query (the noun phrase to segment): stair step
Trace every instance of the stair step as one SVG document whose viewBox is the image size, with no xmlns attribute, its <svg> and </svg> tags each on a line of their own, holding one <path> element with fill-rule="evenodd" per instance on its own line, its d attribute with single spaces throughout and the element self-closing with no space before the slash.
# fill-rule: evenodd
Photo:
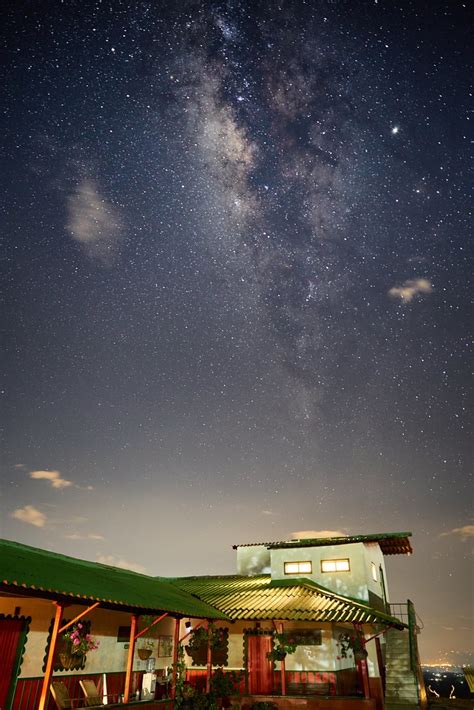
<svg viewBox="0 0 474 710">
<path fill-rule="evenodd" d="M 384 703 L 385 710 L 419 710 L 419 706 L 417 702 L 416 703 L 407 701 L 406 702 L 400 701 L 402 702 L 393 702 L 385 700 L 385 705 Z"/>
<path fill-rule="evenodd" d="M 401 702 L 405 702 L 418 703 L 418 694 L 399 694 L 397 695 L 385 695 L 385 702 L 394 702 L 396 703 Z"/>
</svg>

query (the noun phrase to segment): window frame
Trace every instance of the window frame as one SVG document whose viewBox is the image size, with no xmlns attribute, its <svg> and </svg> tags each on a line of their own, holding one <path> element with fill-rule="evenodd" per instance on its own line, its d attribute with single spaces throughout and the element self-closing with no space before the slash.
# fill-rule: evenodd
<svg viewBox="0 0 474 710">
<path fill-rule="evenodd" d="M 321 560 L 321 573 L 323 574 L 343 572 L 351 572 L 350 558 L 333 558 L 329 559 Z M 334 563 L 335 569 L 327 570 L 324 569 L 324 563 Z M 347 562 L 347 568 L 339 569 L 337 567 L 337 562 Z"/>
<path fill-rule="evenodd" d="M 284 561 L 283 570 L 285 575 L 295 575 L 308 574 L 312 574 L 313 570 L 313 565 L 311 560 L 297 560 L 295 561 L 289 560 Z M 287 565 L 309 565 L 310 568 L 309 571 L 302 571 L 299 569 L 294 572 L 287 572 Z"/>
</svg>

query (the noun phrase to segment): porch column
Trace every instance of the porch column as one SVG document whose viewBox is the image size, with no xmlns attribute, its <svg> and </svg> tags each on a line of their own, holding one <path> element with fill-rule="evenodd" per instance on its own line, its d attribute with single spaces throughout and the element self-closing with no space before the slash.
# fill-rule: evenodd
<svg viewBox="0 0 474 710">
<path fill-rule="evenodd" d="M 45 672 L 43 680 L 42 688 L 38 706 L 38 710 L 45 710 L 47 703 L 50 688 L 50 684 L 53 670 L 53 663 L 56 647 L 57 639 L 64 608 L 62 604 L 54 602 L 56 609 L 52 632 L 50 642 Z"/>
<path fill-rule="evenodd" d="M 135 640 L 138 616 L 139 615 L 133 614 L 131 616 L 131 623 L 129 647 L 128 652 L 126 673 L 124 693 L 124 703 L 130 702 L 129 700 L 131 685 L 135 644 Z"/>
<path fill-rule="evenodd" d="M 286 696 L 286 677 L 285 658 L 280 661 L 281 685 L 281 692 L 282 696 Z M 283 634 L 284 632 L 284 625 L 282 622 L 280 625 L 280 633 Z"/>
<path fill-rule="evenodd" d="M 380 639 L 376 636 L 375 643 L 377 656 L 378 668 L 382 683 L 382 688 L 385 695 L 386 677 L 385 668 L 381 646 Z"/>
<path fill-rule="evenodd" d="M 365 699 L 370 699 L 370 691 L 368 675 L 368 669 L 367 662 L 366 658 L 358 658 L 357 661 L 357 668 L 359 677 L 362 687 Z"/>
<path fill-rule="evenodd" d="M 172 673 L 171 696 L 174 699 L 176 696 L 177 672 L 178 670 L 178 659 L 179 657 L 178 650 L 180 642 L 180 619 L 176 617 L 175 622 L 174 637 L 173 654 Z"/>
<path fill-rule="evenodd" d="M 206 677 L 206 693 L 210 692 L 211 677 L 212 671 L 212 641 L 209 620 L 207 623 L 208 638 L 207 645 L 207 654 Z"/>
</svg>

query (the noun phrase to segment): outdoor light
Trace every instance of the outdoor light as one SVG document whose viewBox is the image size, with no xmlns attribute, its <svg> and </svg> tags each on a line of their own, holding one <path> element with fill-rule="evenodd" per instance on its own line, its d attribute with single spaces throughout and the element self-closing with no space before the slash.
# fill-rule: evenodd
<svg viewBox="0 0 474 710">
<path fill-rule="evenodd" d="M 189 630 L 192 628 L 192 624 L 191 621 L 186 621 L 185 624 L 185 628 Z"/>
</svg>

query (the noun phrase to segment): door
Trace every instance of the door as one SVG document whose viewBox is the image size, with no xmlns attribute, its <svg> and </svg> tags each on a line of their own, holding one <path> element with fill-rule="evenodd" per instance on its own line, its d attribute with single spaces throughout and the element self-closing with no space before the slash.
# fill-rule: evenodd
<svg viewBox="0 0 474 710">
<path fill-rule="evenodd" d="M 247 641 L 248 664 L 249 678 L 249 693 L 264 695 L 273 693 L 273 662 L 267 658 L 267 653 L 272 650 L 272 635 L 255 635 L 247 634 Z"/>
<path fill-rule="evenodd" d="M 18 672 L 20 660 L 20 653 L 23 647 L 24 639 L 25 619 L 2 617 L 0 615 L 0 708 L 3 710 L 10 708 Z"/>
</svg>

